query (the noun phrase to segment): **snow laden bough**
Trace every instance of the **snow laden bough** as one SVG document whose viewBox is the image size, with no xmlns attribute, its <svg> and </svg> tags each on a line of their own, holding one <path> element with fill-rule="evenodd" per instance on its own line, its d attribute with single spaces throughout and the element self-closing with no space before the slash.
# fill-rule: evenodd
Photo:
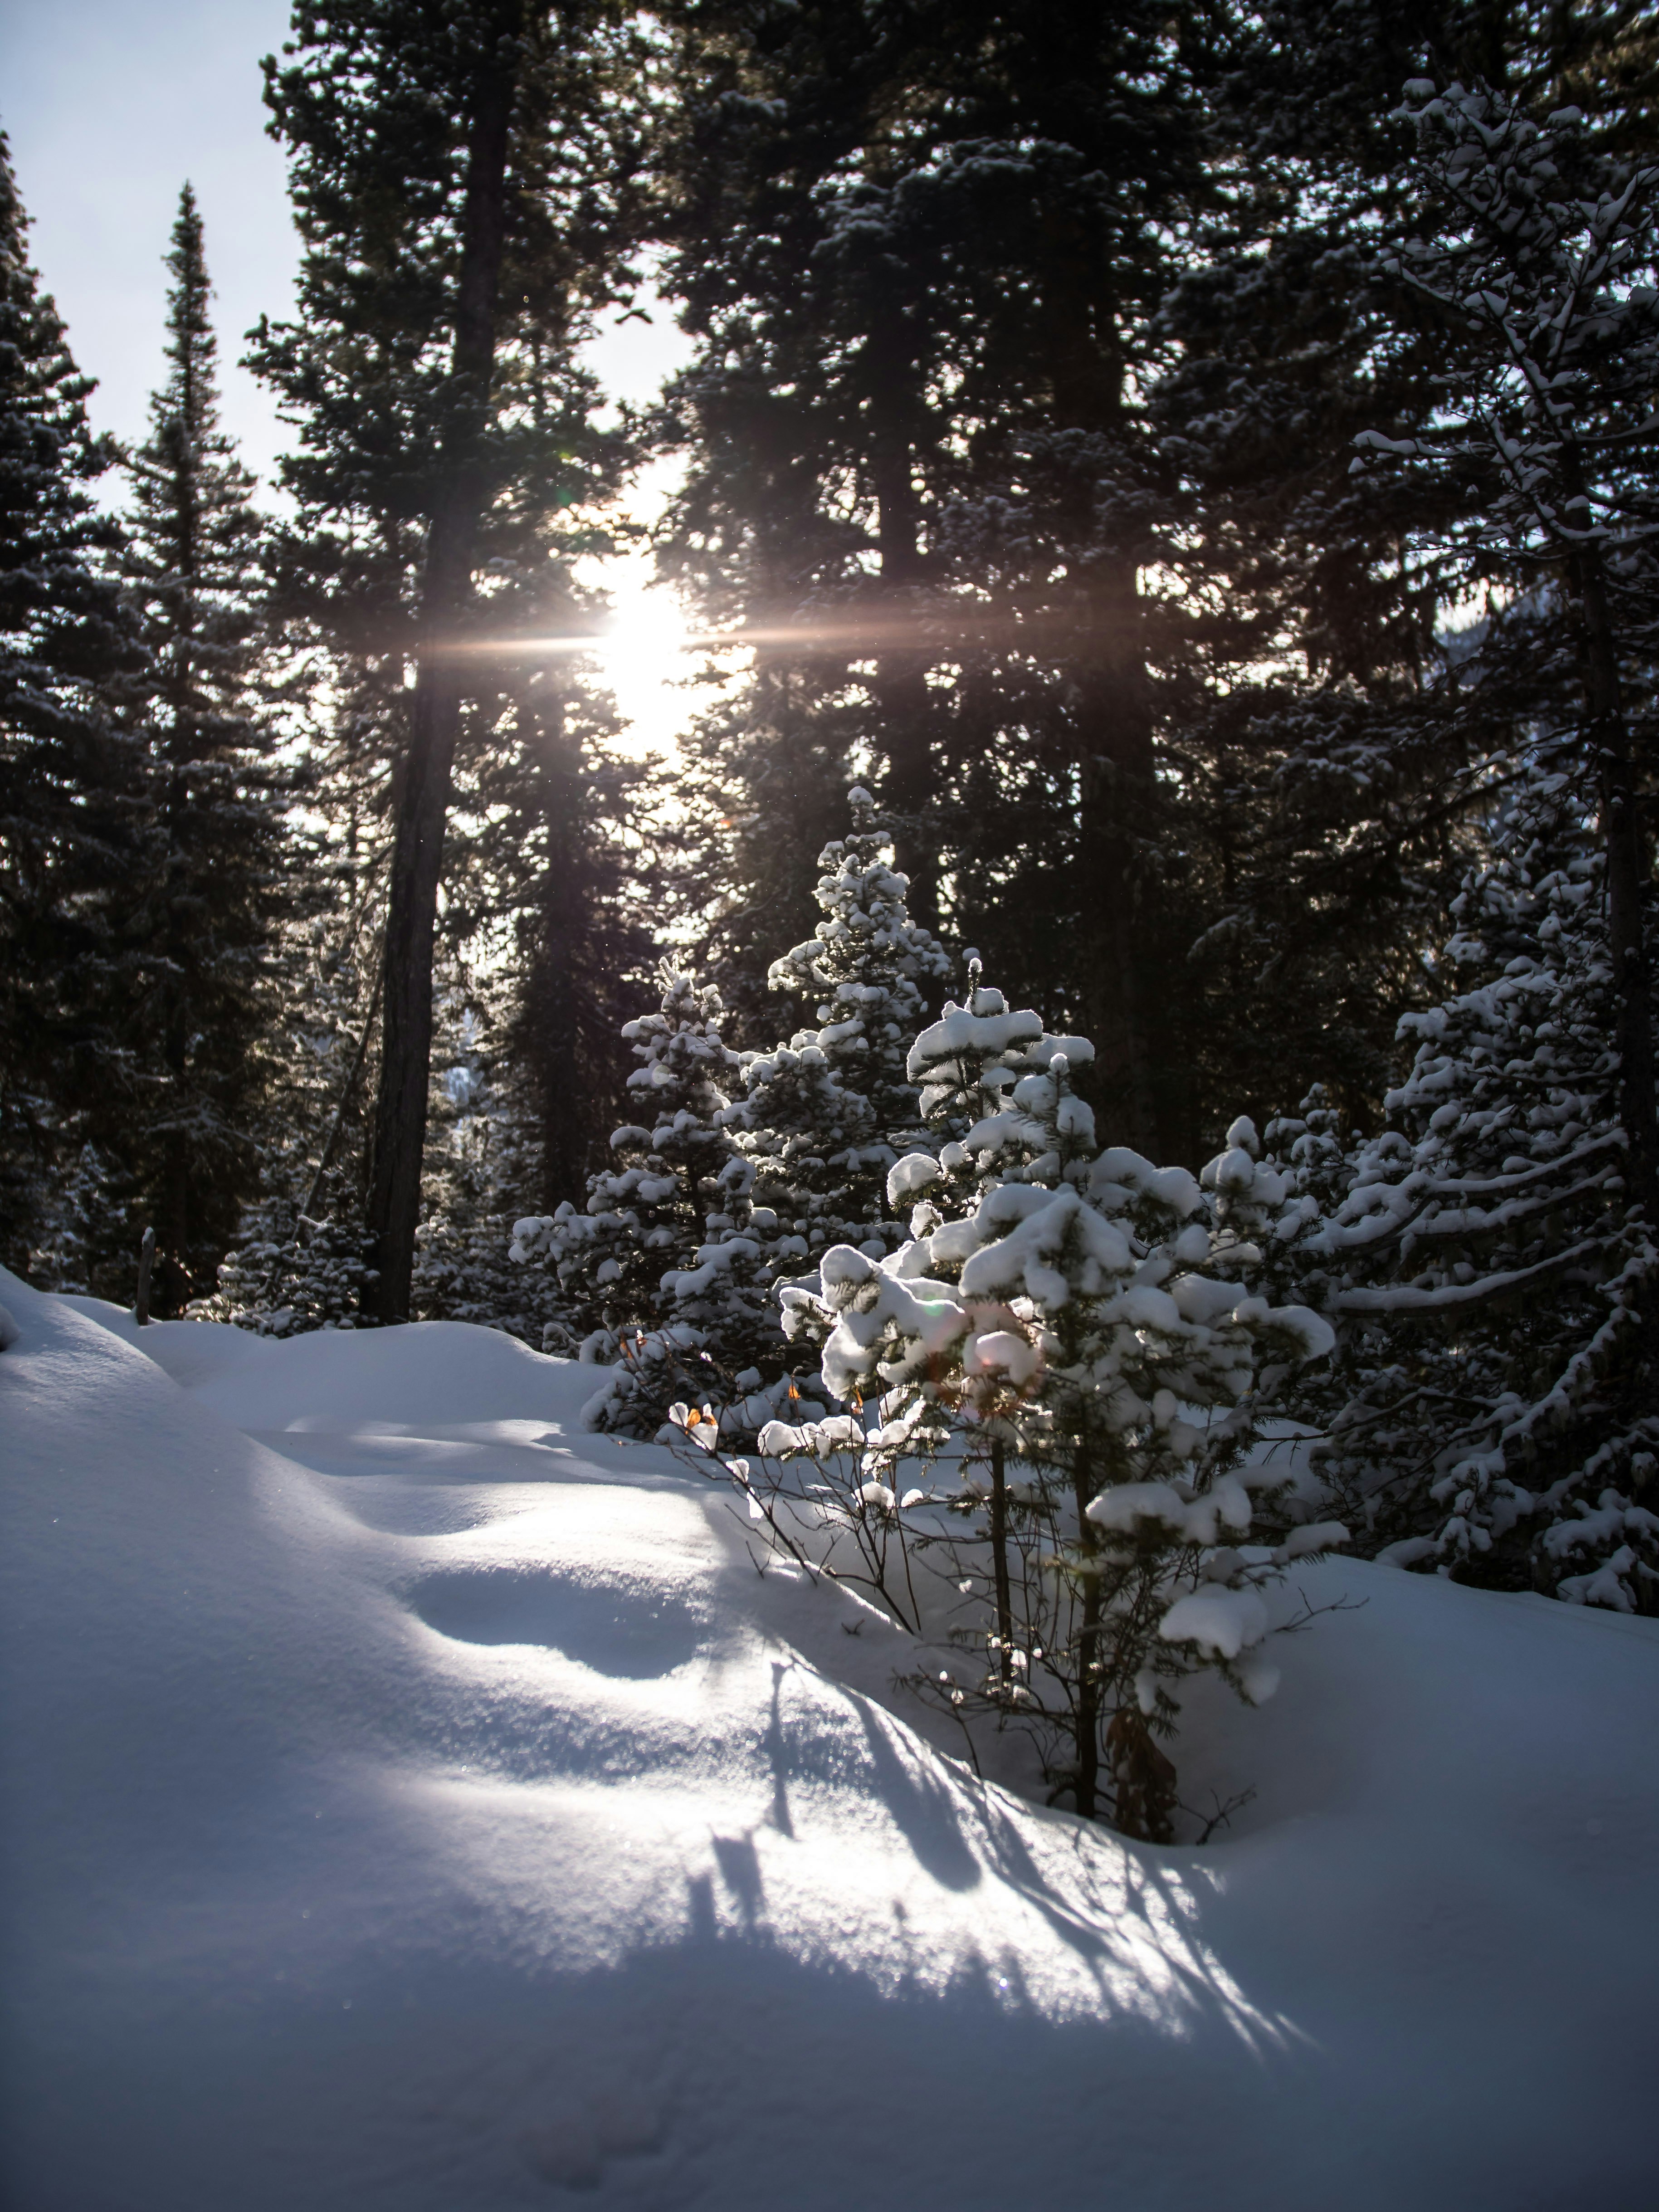
<svg viewBox="0 0 1659 2212">
<path fill-rule="evenodd" d="M 1250 1456 L 1275 1382 L 1331 1349 L 1330 1326 L 1306 1306 L 1271 1304 L 1238 1279 L 1239 1244 L 1186 1170 L 1160 1169 L 1121 1146 L 1096 1153 L 1091 1110 L 1070 1088 L 1071 1062 L 1091 1054 L 1086 1040 L 1051 1040 L 1035 1014 L 1011 1012 L 975 975 L 969 1006 L 949 1006 L 910 1055 L 944 1142 L 901 1157 L 889 1176 L 890 1202 L 915 1201 L 910 1241 L 884 1257 L 845 1244 L 826 1253 L 814 1277 L 782 1290 L 785 1334 L 819 1344 L 824 1391 L 848 1410 L 827 1420 L 778 1419 L 760 1433 L 762 1460 L 725 1462 L 752 1516 L 784 1550 L 854 1580 L 954 1663 L 917 1674 L 913 1685 L 963 1719 L 1024 1729 L 1038 1747 L 1050 1796 L 1133 1834 L 1167 1841 L 1180 1803 L 1166 1743 L 1177 1727 L 1182 1679 L 1214 1671 L 1252 1704 L 1270 1694 L 1278 1678 L 1262 1648 L 1284 1614 L 1274 1589 L 1287 1564 L 1346 1540 L 1339 1523 L 1293 1526 L 1281 1474 Z"/>
<path fill-rule="evenodd" d="M 1310 1455 L 1316 1473 L 1372 1552 L 1395 1565 L 1629 1612 L 1659 1606 L 1659 1389 L 1650 1316 L 1659 1288 L 1659 1255 L 1642 1213 L 1630 1206 L 1628 1148 L 1621 1121 L 1602 864 L 1570 780 L 1545 752 L 1528 765 L 1487 866 L 1472 873 L 1454 906 L 1457 927 L 1442 957 L 1455 994 L 1401 1024 L 1413 1061 L 1385 1103 L 1389 1125 L 1371 1138 L 1345 1140 L 1322 1097 L 1268 1128 L 1268 1158 L 1235 1162 L 1218 1209 L 1266 1256 L 1252 1279 L 1316 1304 L 1337 1328 L 1336 1354 L 1290 1409 L 1324 1434 Z"/>
</svg>

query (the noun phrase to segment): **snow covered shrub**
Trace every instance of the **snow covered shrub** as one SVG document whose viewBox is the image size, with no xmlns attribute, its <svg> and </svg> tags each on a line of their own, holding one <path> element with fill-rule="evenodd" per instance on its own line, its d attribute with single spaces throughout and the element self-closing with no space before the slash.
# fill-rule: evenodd
<svg viewBox="0 0 1659 2212">
<path fill-rule="evenodd" d="M 520 1265 L 540 1260 L 556 1276 L 562 1314 L 546 1333 L 550 1350 L 579 1340 L 582 1357 L 611 1370 L 586 1412 L 590 1426 L 653 1436 L 665 1420 L 670 1403 L 703 1386 L 710 1369 L 744 1369 L 781 1341 L 776 1316 L 759 1267 L 757 1246 L 744 1238 L 752 1171 L 735 1152 L 723 1122 L 740 1063 L 719 1035 L 720 995 L 665 962 L 660 1010 L 628 1023 L 623 1030 L 640 1063 L 628 1080 L 642 1121 L 618 1127 L 610 1139 L 618 1164 L 592 1176 L 584 1210 L 566 1202 L 552 1217 L 526 1217 L 514 1223 L 510 1257 Z"/>
<path fill-rule="evenodd" d="M 1213 1668 L 1248 1700 L 1268 1695 L 1277 1677 L 1259 1649 L 1273 1624 L 1263 1591 L 1287 1561 L 1344 1539 L 1334 1525 L 1289 1528 L 1273 1516 L 1281 1477 L 1248 1458 L 1261 1405 L 1256 1379 L 1265 1363 L 1284 1371 L 1329 1349 L 1328 1325 L 1302 1306 L 1273 1307 L 1207 1266 L 1229 1234 L 1206 1226 L 1201 1189 L 1185 1170 L 1161 1170 L 1123 1147 L 1096 1152 L 1091 1111 L 1070 1087 L 1070 1053 L 1030 1066 L 1044 1027 L 1034 1014 L 1012 1012 L 976 979 L 969 1006 L 949 1006 L 913 1049 L 912 1071 L 937 1071 L 933 1106 L 989 1104 L 945 1148 L 931 1176 L 921 1153 L 896 1162 L 889 1184 L 894 1201 L 925 1188 L 908 1244 L 881 1258 L 843 1244 L 825 1255 L 815 1282 L 784 1291 L 786 1329 L 823 1334 L 823 1383 L 858 1425 L 858 1483 L 860 1501 L 894 1520 L 929 1503 L 902 1470 L 918 1458 L 956 1471 L 955 1533 L 916 1538 L 913 1545 L 976 1608 L 973 1626 L 957 1631 L 965 1657 L 928 1685 L 957 1711 L 988 1711 L 1037 1739 L 1054 1790 L 1089 1818 L 1108 1808 L 1124 1832 L 1167 1840 L 1176 1802 L 1174 1769 L 1159 1744 L 1176 1730 L 1182 1678 Z M 769 1437 L 763 1441 L 816 1453 L 819 1439 Z M 953 1184 L 966 1194 L 950 1218 Z"/>
<path fill-rule="evenodd" d="M 216 1291 L 191 1303 L 186 1310 L 191 1318 L 230 1322 L 258 1334 L 283 1337 L 323 1328 L 356 1328 L 364 1287 L 370 1276 L 363 1234 L 354 1223 L 312 1218 L 302 1211 L 302 1201 L 277 1189 L 246 1210 L 239 1237 L 219 1267 Z"/>
<path fill-rule="evenodd" d="M 1653 1480 L 1659 1444 L 1659 1366 L 1654 1346 L 1659 1255 L 1628 1191 L 1601 857 L 1569 778 L 1534 762 L 1498 833 L 1492 863 L 1466 883 L 1442 962 L 1458 988 L 1440 1006 L 1404 1018 L 1401 1036 L 1416 1049 L 1406 1079 L 1387 1096 L 1385 1129 L 1344 1149 L 1317 1107 L 1268 1131 L 1279 1158 L 1261 1165 L 1266 1273 L 1322 1310 L 1339 1330 L 1336 1358 L 1297 1408 L 1328 1433 L 1313 1455 L 1336 1504 L 1389 1558 L 1495 1588 L 1527 1587 L 1622 1609 L 1659 1610 L 1659 1517 Z"/>
</svg>

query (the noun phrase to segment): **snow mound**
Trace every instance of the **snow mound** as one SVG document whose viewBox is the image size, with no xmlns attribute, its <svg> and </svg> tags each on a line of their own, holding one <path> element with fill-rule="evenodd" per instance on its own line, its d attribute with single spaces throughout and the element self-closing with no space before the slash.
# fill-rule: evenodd
<svg viewBox="0 0 1659 2212">
<path fill-rule="evenodd" d="M 1659 1625 L 1344 1563 L 1296 1571 L 1311 1602 L 1348 1606 L 1273 1645 L 1285 1686 L 1261 1713 L 1195 1699 L 1180 1753 L 1188 1794 L 1258 1790 L 1224 1841 L 1200 1850 L 1133 1846 L 980 1783 L 888 1686 L 908 1650 L 866 1607 L 753 1564 L 720 1494 L 664 1450 L 583 1435 L 577 1413 L 592 1376 L 461 1325 L 268 1341 L 197 1323 L 152 1326 L 0 1278 L 19 1334 L 0 1363 L 0 1496 L 4 1501 L 5 2201 L 32 2212 L 495 2212 L 589 2197 L 643 2212 L 985 2211 L 1077 2198 L 1146 2212 L 1224 2197 L 1243 2212 L 1547 2208 L 1644 2201 L 1656 1932 Z"/>
</svg>

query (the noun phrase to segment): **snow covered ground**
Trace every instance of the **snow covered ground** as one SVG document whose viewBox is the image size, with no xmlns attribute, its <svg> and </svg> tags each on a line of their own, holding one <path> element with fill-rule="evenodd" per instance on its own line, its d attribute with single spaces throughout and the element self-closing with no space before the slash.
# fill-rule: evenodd
<svg viewBox="0 0 1659 2212">
<path fill-rule="evenodd" d="M 1413 2212 L 1622 2212 L 1656 2202 L 1653 2097 L 1659 1945 L 1659 1624 L 1338 1563 L 1300 1577 L 1313 1601 L 1364 1600 L 1280 1644 L 1285 1686 L 1261 1712 L 1208 1705 L 1178 1747 L 1188 1788 L 1259 1790 L 1225 1839 L 1200 1850 L 1134 1846 L 981 1784 L 886 1692 L 901 1640 L 850 1599 L 754 1569 L 720 1496 L 662 1450 L 582 1436 L 575 1415 L 592 1375 L 456 1324 L 275 1342 L 198 1324 L 136 1328 L 112 1308 L 38 1295 L 0 1273 L 20 1340 L 0 1357 L 0 1494 L 4 1502 L 5 2201 L 18 2212 L 486 2212 L 579 2201 L 662 2212 L 969 2212 L 1055 2206 Z"/>
</svg>

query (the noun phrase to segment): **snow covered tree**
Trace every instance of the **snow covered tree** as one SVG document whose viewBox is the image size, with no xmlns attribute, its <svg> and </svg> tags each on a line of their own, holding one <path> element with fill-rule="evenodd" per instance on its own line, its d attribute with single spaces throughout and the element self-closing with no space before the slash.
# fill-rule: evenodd
<svg viewBox="0 0 1659 2212">
<path fill-rule="evenodd" d="M 412 1291 L 414 1319 L 453 1320 L 498 1328 L 539 1347 L 561 1305 L 557 1280 L 547 1270 L 513 1265 L 509 1248 L 519 1194 L 535 1181 L 536 1132 L 529 1117 L 522 1115 L 501 1042 L 502 1024 L 490 1001 L 504 1000 L 503 979 L 484 979 L 457 970 L 440 1000 L 434 1058 L 434 1097 L 429 1117 L 421 1225 Z"/>
<path fill-rule="evenodd" d="M 1374 426 L 1402 441 L 1444 430 L 1447 403 L 1474 386 L 1463 319 L 1428 310 L 1379 264 L 1379 239 L 1453 241 L 1459 224 L 1427 190 L 1398 88 L 1426 66 L 1449 79 L 1480 72 L 1535 120 L 1575 100 L 1600 148 L 1648 158 L 1659 55 L 1625 0 L 1589 0 L 1563 9 L 1430 1 L 1268 0 L 1209 16 L 1213 176 L 1225 175 L 1226 216 L 1187 238 L 1157 323 L 1164 345 L 1146 407 L 1165 489 L 1161 620 L 1176 579 L 1182 612 L 1177 653 L 1160 659 L 1162 770 L 1178 795 L 1153 864 L 1171 942 L 1157 1012 L 1164 1153 L 1197 1161 L 1241 1105 L 1261 1117 L 1321 1081 L 1342 1109 L 1370 1116 L 1393 1076 L 1393 1036 L 1399 1015 L 1437 996 L 1420 955 L 1444 933 L 1446 908 L 1477 853 L 1490 769 L 1535 708 L 1531 671 L 1500 685 L 1488 655 L 1478 689 L 1462 680 L 1448 606 L 1525 599 L 1532 588 L 1497 547 L 1472 571 L 1453 541 L 1470 489 L 1455 473 L 1382 467 L 1351 474 L 1355 434 Z"/>
<path fill-rule="evenodd" d="M 1424 233 L 1395 239 L 1379 258 L 1402 292 L 1401 313 L 1431 316 L 1459 334 L 1439 421 L 1404 437 L 1366 431 L 1356 472 L 1403 465 L 1415 479 L 1456 487 L 1460 507 L 1442 528 L 1471 582 L 1498 577 L 1522 592 L 1546 587 L 1558 596 L 1583 685 L 1580 770 L 1593 782 L 1601 818 L 1623 1115 L 1632 1194 L 1659 1231 L 1659 1119 L 1656 1119 L 1651 980 L 1644 927 L 1653 860 L 1628 696 L 1645 694 L 1659 624 L 1659 499 L 1654 491 L 1652 401 L 1659 366 L 1659 167 L 1596 143 L 1577 108 L 1559 108 L 1540 126 L 1501 91 L 1421 77 L 1408 83 L 1403 115 L 1418 128 Z"/>
<path fill-rule="evenodd" d="M 1442 963 L 1458 989 L 1440 1005 L 1401 1024 L 1415 1056 L 1378 1135 L 1341 1147 L 1326 1115 L 1305 1113 L 1272 1129 L 1264 1206 L 1277 1219 L 1262 1243 L 1273 1281 L 1293 1283 L 1338 1326 L 1337 1356 L 1297 1411 L 1326 1433 L 1313 1457 L 1340 1510 L 1399 1564 L 1436 1568 L 1485 1586 L 1533 1589 L 1623 1609 L 1659 1610 L 1659 1368 L 1652 1318 L 1659 1292 L 1659 1250 L 1632 1194 L 1605 858 L 1576 789 L 1570 743 L 1536 756 L 1506 807 L 1491 865 L 1470 877 Z"/>
<path fill-rule="evenodd" d="M 374 868 L 361 866 L 350 854 L 320 841 L 305 853 L 309 910 L 285 914 L 273 954 L 280 981 L 281 1017 L 268 1042 L 272 1069 L 253 1130 L 258 1157 L 258 1181 L 220 1268 L 214 1292 L 192 1303 L 191 1313 L 267 1334 L 288 1335 L 321 1327 L 356 1327 L 369 1264 L 362 1205 L 368 1133 L 366 1105 L 379 1012 L 378 887 Z"/>
<path fill-rule="evenodd" d="M 1067 1054 L 1018 1075 L 1003 1056 L 1035 1047 L 1042 1026 L 975 992 L 982 1010 L 953 1008 L 917 1041 L 911 1064 L 947 1069 L 958 1095 L 990 1105 L 959 1146 L 980 1172 L 964 1211 L 943 1221 L 931 1199 L 918 1213 L 915 1241 L 879 1261 L 846 1245 L 824 1255 L 817 1283 L 784 1291 L 786 1328 L 829 1331 L 822 1360 L 825 1389 L 855 1410 L 878 1398 L 880 1423 L 857 1438 L 860 1499 L 876 1513 L 899 1517 L 926 1501 L 919 1490 L 897 1496 L 900 1462 L 959 1443 L 968 1479 L 957 1504 L 972 1532 L 945 1543 L 951 1573 L 993 1593 L 968 1670 L 939 1674 L 933 1692 L 1025 1727 L 1039 1740 L 1053 1784 L 1087 1818 L 1107 1808 L 1123 1832 L 1169 1841 L 1176 1803 L 1175 1770 L 1158 1743 L 1176 1729 L 1181 1677 L 1214 1667 L 1247 1698 L 1268 1695 L 1277 1677 L 1258 1649 L 1272 1622 L 1262 1593 L 1284 1563 L 1343 1539 L 1334 1525 L 1283 1528 L 1278 1551 L 1241 1551 L 1282 1480 L 1271 1468 L 1243 1463 L 1260 1407 L 1252 1388 L 1264 1359 L 1288 1368 L 1329 1349 L 1329 1326 L 1304 1307 L 1275 1307 L 1205 1270 L 1212 1248 L 1198 1183 L 1184 1169 L 1159 1170 L 1126 1147 L 1097 1151 L 1092 1113 L 1072 1089 Z M 781 1424 L 762 1435 L 762 1449 L 822 1451 L 818 1436 Z M 925 1186 L 919 1157 L 895 1166 L 894 1199 Z"/>
<path fill-rule="evenodd" d="M 1046 1074 L 1057 1055 L 1064 1055 L 1069 1071 L 1093 1061 L 1093 1046 L 1086 1037 L 1048 1035 L 1040 1016 L 1030 1009 L 1010 1010 L 1001 991 L 983 984 L 978 954 L 969 951 L 969 995 L 962 1006 L 947 1000 L 940 1018 L 918 1036 L 907 1054 L 907 1075 L 918 1086 L 920 1111 L 933 1136 L 937 1159 L 924 1151 L 905 1157 L 892 1177 L 893 1190 L 911 1197 L 942 1182 L 975 1190 L 1006 1180 L 1021 1180 L 1035 1164 L 1038 1180 L 1047 1170 L 1048 1131 L 1010 1100 L 1025 1076 Z M 1071 1111 L 1087 1116 L 1089 1109 L 1079 1101 Z"/>
<path fill-rule="evenodd" d="M 112 936 L 111 904 L 135 861 L 145 827 L 146 797 L 137 747 L 111 717 L 110 690 L 142 669 L 145 654 L 112 571 L 119 527 L 97 509 L 89 487 L 113 465 L 113 447 L 92 434 L 85 405 L 92 384 L 77 373 L 60 319 L 27 260 L 26 220 L 4 141 L 0 138 L 0 1254 L 24 1274 L 46 1229 L 52 1182 L 82 1152 L 83 1113 L 125 1074 L 125 1044 L 109 1001 L 128 981 L 126 955 Z"/>
<path fill-rule="evenodd" d="M 907 1047 L 926 1011 L 927 988 L 949 974 L 948 958 L 931 933 L 911 920 L 907 908 L 908 879 L 892 866 L 891 837 L 866 789 L 853 787 L 851 834 L 823 848 L 817 896 L 823 915 L 814 935 L 774 961 L 768 976 L 771 989 L 794 998 L 817 1020 L 769 1051 L 744 1055 L 743 1096 L 727 1118 L 733 1141 L 754 1172 L 749 1235 L 759 1234 L 775 1279 L 799 1271 L 835 1243 L 853 1242 L 879 1254 L 897 1245 L 903 1231 L 888 1217 L 887 1173 L 917 1128 L 917 1094 L 906 1070 Z"/>
<path fill-rule="evenodd" d="M 627 1079 L 629 1101 L 647 1119 L 617 1127 L 610 1141 L 619 1164 L 591 1177 L 584 1210 L 565 1201 L 551 1217 L 525 1216 L 514 1225 L 513 1259 L 544 1261 L 556 1275 L 564 1319 L 550 1334 L 550 1346 L 580 1334 L 583 1358 L 614 1364 L 586 1416 L 591 1425 L 655 1433 L 671 1402 L 710 1382 L 692 1366 L 714 1332 L 728 1365 L 743 1370 L 778 1329 L 748 1249 L 738 1234 L 746 1216 L 752 1172 L 734 1150 L 724 1125 L 740 1062 L 720 1036 L 720 994 L 665 961 L 660 1009 L 628 1023 L 623 1031 L 640 1063 Z"/>
</svg>

